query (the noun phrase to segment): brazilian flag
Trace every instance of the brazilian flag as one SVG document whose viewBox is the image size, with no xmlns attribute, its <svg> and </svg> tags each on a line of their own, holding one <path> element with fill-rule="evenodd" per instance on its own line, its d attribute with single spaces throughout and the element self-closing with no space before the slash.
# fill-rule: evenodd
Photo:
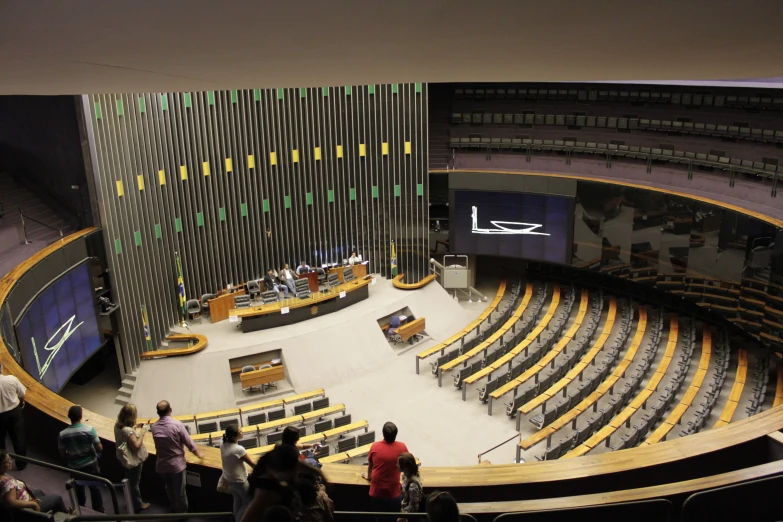
<svg viewBox="0 0 783 522">
<path fill-rule="evenodd" d="M 187 317 L 186 308 L 186 296 L 184 283 L 184 279 L 181 261 L 179 254 L 175 252 L 176 263 L 177 267 L 177 291 L 182 315 L 183 319 Z"/>
<path fill-rule="evenodd" d="M 397 260 L 396 249 L 394 239 L 391 242 L 391 273 L 392 277 L 396 277 L 398 274 Z"/>
</svg>

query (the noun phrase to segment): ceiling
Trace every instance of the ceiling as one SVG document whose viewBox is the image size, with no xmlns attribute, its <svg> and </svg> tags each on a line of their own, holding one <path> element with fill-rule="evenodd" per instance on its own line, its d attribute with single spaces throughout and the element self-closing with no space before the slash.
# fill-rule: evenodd
<svg viewBox="0 0 783 522">
<path fill-rule="evenodd" d="M 738 79 L 783 76 L 783 3 L 779 0 L 650 0 L 646 2 L 631 0 L 390 0 L 222 0 L 122 0 L 17 1 L 0 1 L 0 94 L 65 94 L 292 87 L 405 82 L 654 80 Z"/>
</svg>

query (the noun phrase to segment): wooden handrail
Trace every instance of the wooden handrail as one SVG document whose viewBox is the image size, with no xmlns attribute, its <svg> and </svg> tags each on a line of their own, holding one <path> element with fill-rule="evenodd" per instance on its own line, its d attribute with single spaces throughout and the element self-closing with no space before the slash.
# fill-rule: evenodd
<svg viewBox="0 0 783 522">
<path fill-rule="evenodd" d="M 404 273 L 393 278 L 392 283 L 395 288 L 406 290 L 413 290 L 422 288 L 428 284 L 436 279 L 436 274 L 431 274 L 423 278 L 415 283 L 403 283 L 402 281 L 405 275 Z"/>
<path fill-rule="evenodd" d="M 166 337 L 166 341 L 182 342 L 191 341 L 195 341 L 195 344 L 182 348 L 163 349 L 147 351 L 140 355 L 140 359 L 152 359 L 170 357 L 175 356 L 188 355 L 199 352 L 207 347 L 208 341 L 206 336 L 201 334 L 187 333 L 189 334 L 174 334 Z"/>
</svg>

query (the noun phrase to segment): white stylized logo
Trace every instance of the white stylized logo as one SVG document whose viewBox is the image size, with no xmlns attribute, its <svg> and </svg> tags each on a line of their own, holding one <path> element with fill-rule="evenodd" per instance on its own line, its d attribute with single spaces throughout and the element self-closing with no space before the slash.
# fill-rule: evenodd
<svg viewBox="0 0 783 522">
<path fill-rule="evenodd" d="M 74 315 L 62 325 L 48 341 L 44 347 L 45 351 L 50 352 L 43 366 L 40 364 L 37 347 L 34 338 L 31 338 L 34 350 L 34 353 L 39 373 L 39 379 L 43 378 L 54 358 L 67 340 L 83 323 L 83 321 L 71 328 L 76 316 Z M 52 342 L 64 328 L 66 329 L 59 341 L 55 345 L 49 346 Z"/>
<path fill-rule="evenodd" d="M 543 226 L 542 224 L 535 224 L 519 222 L 499 221 L 491 221 L 489 222 L 497 228 L 492 229 L 488 228 L 478 229 L 478 217 L 477 206 L 472 206 L 472 228 L 471 232 L 474 234 L 498 234 L 533 235 L 549 236 L 551 234 L 540 232 L 533 231 Z M 508 228 L 508 226 L 517 226 L 528 227 L 523 229 L 517 228 Z"/>
</svg>

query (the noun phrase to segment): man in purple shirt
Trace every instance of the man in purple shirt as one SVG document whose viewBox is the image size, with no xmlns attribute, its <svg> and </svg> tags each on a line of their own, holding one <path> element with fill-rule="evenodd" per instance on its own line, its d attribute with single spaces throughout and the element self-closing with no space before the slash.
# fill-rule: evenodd
<svg viewBox="0 0 783 522">
<path fill-rule="evenodd" d="M 157 403 L 157 412 L 160 418 L 151 427 L 156 453 L 156 470 L 162 477 L 170 504 L 171 511 L 175 513 L 185 513 L 188 509 L 188 501 L 186 493 L 186 460 L 183 445 L 200 459 L 204 458 L 181 422 L 171 417 L 172 410 L 169 402 L 164 400 Z"/>
</svg>

